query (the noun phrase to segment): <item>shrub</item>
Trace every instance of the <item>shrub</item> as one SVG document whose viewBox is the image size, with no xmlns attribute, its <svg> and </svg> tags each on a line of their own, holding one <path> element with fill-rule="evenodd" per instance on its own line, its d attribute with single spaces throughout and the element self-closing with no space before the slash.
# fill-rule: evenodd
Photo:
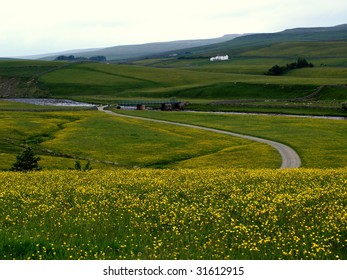
<svg viewBox="0 0 347 280">
<path fill-rule="evenodd" d="M 80 161 L 78 159 L 77 161 L 76 159 L 75 164 L 73 169 L 75 170 L 82 171 L 88 171 L 92 170 L 92 168 L 89 160 L 84 167 L 82 166 Z"/>
</svg>

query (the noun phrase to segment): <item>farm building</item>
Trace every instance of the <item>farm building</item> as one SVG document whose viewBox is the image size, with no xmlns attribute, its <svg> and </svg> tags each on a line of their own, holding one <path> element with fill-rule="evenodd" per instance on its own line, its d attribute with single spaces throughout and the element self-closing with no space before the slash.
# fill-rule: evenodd
<svg viewBox="0 0 347 280">
<path fill-rule="evenodd" d="M 229 59 L 228 55 L 223 55 L 225 56 L 218 56 L 212 57 L 211 56 L 210 61 L 219 61 L 228 60 Z"/>
</svg>

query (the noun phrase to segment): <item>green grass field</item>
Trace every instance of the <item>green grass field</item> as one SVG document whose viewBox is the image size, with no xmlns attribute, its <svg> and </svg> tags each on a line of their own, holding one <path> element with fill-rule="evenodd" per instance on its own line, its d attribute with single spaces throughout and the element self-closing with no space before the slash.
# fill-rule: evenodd
<svg viewBox="0 0 347 280">
<path fill-rule="evenodd" d="M 302 98 L 311 94 L 321 85 L 345 85 L 347 80 L 347 73 L 344 67 L 330 67 L 320 66 L 310 69 L 303 69 L 291 71 L 280 77 L 274 77 L 262 75 L 277 61 L 273 59 L 261 59 L 237 59 L 214 64 L 210 62 L 189 60 L 183 62 L 179 60 L 163 62 L 165 67 L 168 67 L 167 63 L 171 63 L 170 68 L 160 68 L 151 66 L 133 65 L 91 64 L 75 64 L 60 70 L 49 73 L 41 76 L 39 82 L 51 91 L 52 96 L 92 102 L 109 103 L 115 104 L 124 99 L 131 100 L 154 99 L 159 99 L 175 97 L 184 101 L 188 101 L 193 104 L 210 103 L 217 100 L 262 99 L 272 100 Z M 319 104 L 309 106 L 310 112 L 326 115 L 344 115 L 341 104 L 347 100 L 347 89 L 340 88 L 339 99 L 329 95 L 314 96 L 313 101 L 322 101 L 328 103 L 334 103 L 329 110 L 323 110 Z M 304 114 L 307 107 L 303 102 L 302 106 L 297 105 L 280 107 L 280 111 L 287 113 L 299 106 L 303 108 L 296 113 Z M 264 104 L 256 107 L 254 111 L 261 111 L 267 108 Z M 280 64 L 290 63 L 283 59 L 276 62 Z M 252 110 L 252 106 L 248 106 L 248 110 Z M 266 110 L 271 113 L 271 108 Z M 225 110 L 221 106 L 219 110 Z M 322 110 L 316 110 L 318 106 Z"/>
<path fill-rule="evenodd" d="M 281 164 L 278 154 L 268 146 L 230 137 L 222 136 L 197 130 L 191 130 L 183 128 L 130 119 L 108 116 L 100 112 L 87 111 L 55 112 L 7 112 L 1 112 L 1 150 L 2 156 L 1 169 L 9 169 L 17 154 L 23 149 L 21 145 L 33 145 L 42 158 L 41 165 L 46 169 L 66 169 L 73 166 L 74 159 L 91 159 L 94 167 L 109 168 L 120 166 L 127 166 L 184 168 L 207 168 L 213 166 L 223 167 L 276 168 Z M 344 120 L 311 119 L 301 118 L 248 115 L 250 116 L 233 115 L 180 113 L 176 112 L 161 112 L 121 111 L 124 113 L 195 124 L 210 127 L 261 137 L 285 143 L 297 150 L 302 158 L 304 167 L 319 168 L 345 167 L 347 163 L 346 153 L 347 149 L 345 142 L 347 128 Z"/>
<path fill-rule="evenodd" d="M 67 98 L 84 101 L 115 104 L 122 100 L 177 98 L 184 101 L 188 101 L 194 105 L 210 103 L 217 100 L 252 100 L 256 99 L 274 101 L 285 99 L 302 98 L 316 91 L 320 85 L 340 87 L 338 97 L 330 93 L 316 95 L 313 99 L 322 103 L 333 104 L 329 110 L 322 110 L 325 106 L 315 105 L 307 106 L 303 103 L 298 113 L 303 114 L 307 109 L 318 114 L 339 115 L 346 114 L 341 110 L 342 103 L 347 101 L 347 89 L 341 86 L 346 85 L 347 77 L 346 67 L 342 67 L 343 58 L 331 57 L 334 61 L 327 62 L 321 61 L 319 56 L 311 59 L 315 64 L 315 68 L 293 70 L 282 76 L 278 77 L 265 76 L 264 73 L 275 64 L 282 65 L 293 62 L 294 58 L 261 56 L 261 51 L 258 56 L 237 56 L 223 62 L 211 62 L 207 59 L 152 59 L 126 64 L 75 63 L 30 61 L 0 61 L 0 75 L 8 79 L 12 77 L 23 80 L 17 86 L 18 94 L 24 94 L 22 89 L 31 77 L 34 77 L 35 92 L 58 98 Z M 264 104 L 257 103 L 258 106 L 246 106 L 248 111 L 275 111 Z M 280 111 L 287 112 L 300 106 L 296 104 L 292 106 L 277 106 L 276 112 Z M 231 107 L 226 109 L 220 105 L 219 110 L 239 110 Z"/>
<path fill-rule="evenodd" d="M 65 62 L 52 62 L 33 60 L 0 60 L 0 76 L 11 77 L 17 77 L 28 78 L 41 75 L 47 72 L 62 66 L 66 64 Z"/>
<path fill-rule="evenodd" d="M 246 115 L 234 115 L 199 113 L 164 112 L 154 111 L 125 111 L 117 110 L 118 113 L 128 114 L 146 117 L 180 122 L 215 128 L 255 136 L 272 140 L 287 144 L 297 150 L 302 159 L 303 167 L 316 168 L 343 167 L 347 166 L 347 145 L 345 140 L 347 136 L 347 124 L 345 120 L 314 119 L 309 118 L 274 116 Z"/>
<path fill-rule="evenodd" d="M 311 42 L 307 41 L 305 42 L 285 42 L 273 44 L 269 46 L 257 48 L 243 52 L 239 55 L 246 56 L 276 57 L 281 57 L 296 58 L 305 55 L 310 59 L 321 58 L 346 58 L 347 46 L 346 41 L 331 41 Z"/>
<path fill-rule="evenodd" d="M 47 169 L 66 169 L 73 166 L 75 159 L 92 160 L 94 168 L 113 168 L 119 166 L 127 166 L 185 168 L 207 168 L 213 166 L 224 167 L 275 168 L 280 165 L 279 158 L 275 151 L 264 145 L 196 130 L 192 131 L 182 128 L 108 116 L 99 112 L 87 111 L 49 111 L 53 107 L 48 107 L 1 101 L 0 107 L 5 111 L 1 112 L 1 169 L 9 169 L 17 154 L 23 149 L 23 145 L 33 145 L 41 157 L 41 165 Z M 134 111 L 117 111 L 125 113 L 189 123 L 257 136 L 285 143 L 297 150 L 302 158 L 304 167 L 322 168 L 345 167 L 347 162 L 345 141 L 347 128 L 344 120 L 308 119 L 288 117 L 196 114 L 178 112 Z M 322 96 L 329 93 L 336 98 L 341 93 L 327 88 L 327 92 L 321 92 Z M 39 106 L 43 112 L 36 111 Z"/>
<path fill-rule="evenodd" d="M 119 166 L 162 167 L 180 168 L 184 167 L 195 168 L 207 168 L 214 165 L 220 167 L 252 167 L 275 168 L 280 165 L 280 158 L 273 149 L 263 144 L 258 144 L 253 142 L 206 132 L 199 130 L 192 130 L 148 122 L 108 116 L 102 113 L 90 111 L 62 112 L 7 112 L 0 112 L 0 128 L 1 132 L 0 145 L 2 160 L 0 164 L 0 169 L 9 169 L 15 160 L 15 156 L 23 149 L 23 145 L 31 145 L 42 159 L 39 164 L 45 169 L 67 169 L 73 166 L 73 161 L 77 159 L 90 159 L 94 168 L 114 168 Z M 257 159 L 252 158 L 256 153 Z"/>
</svg>

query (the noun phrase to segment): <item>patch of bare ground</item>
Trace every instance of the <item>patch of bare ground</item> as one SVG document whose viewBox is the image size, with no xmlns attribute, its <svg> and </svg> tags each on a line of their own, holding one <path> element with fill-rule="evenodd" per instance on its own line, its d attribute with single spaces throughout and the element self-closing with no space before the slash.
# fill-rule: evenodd
<svg viewBox="0 0 347 280">
<path fill-rule="evenodd" d="M 13 77 L 0 77 L 0 98 L 4 98 L 27 97 L 48 97 L 49 95 L 48 90 L 44 90 L 38 87 L 37 79 L 34 78 L 27 80 L 21 78 Z"/>
</svg>

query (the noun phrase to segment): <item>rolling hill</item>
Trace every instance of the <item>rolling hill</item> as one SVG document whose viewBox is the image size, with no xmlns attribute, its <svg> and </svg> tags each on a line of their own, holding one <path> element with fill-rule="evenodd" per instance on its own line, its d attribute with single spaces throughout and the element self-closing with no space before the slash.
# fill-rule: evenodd
<svg viewBox="0 0 347 280">
<path fill-rule="evenodd" d="M 175 50 L 187 48 L 198 47 L 227 41 L 242 35 L 233 34 L 229 34 L 222 37 L 210 39 L 190 40 L 184 40 L 168 42 L 160 42 L 143 44 L 131 45 L 116 46 L 89 51 L 91 50 L 84 51 L 82 50 L 68 52 L 64 52 L 65 55 L 71 55 L 83 57 L 101 56 L 105 56 L 109 60 L 117 60 L 130 59 L 154 55 L 154 54 L 166 52 L 171 52 Z M 39 59 L 48 60 L 52 60 L 56 58 L 56 54 L 51 55 L 46 55 Z"/>
<path fill-rule="evenodd" d="M 327 56 L 346 56 L 347 50 L 347 24 L 330 27 L 298 28 L 290 29 L 275 33 L 264 33 L 241 36 L 225 42 L 200 47 L 181 49 L 178 53 L 183 57 L 214 56 L 212 55 L 223 54 L 236 55 L 240 56 L 246 54 L 250 51 L 256 52 L 259 49 L 269 48 L 268 54 L 261 54 L 261 56 L 282 56 L 283 54 L 278 55 L 278 53 L 272 50 L 280 45 L 279 49 L 283 51 L 283 47 L 290 49 L 294 42 L 299 45 L 303 45 L 302 51 L 298 53 L 292 53 L 286 49 L 286 55 L 295 55 L 305 53 L 310 53 L 314 49 L 322 49 L 322 55 Z M 340 46 L 339 50 L 337 51 L 334 45 Z M 253 53 L 251 54 L 255 56 L 259 54 Z M 163 56 L 168 54 L 162 54 Z"/>
</svg>

